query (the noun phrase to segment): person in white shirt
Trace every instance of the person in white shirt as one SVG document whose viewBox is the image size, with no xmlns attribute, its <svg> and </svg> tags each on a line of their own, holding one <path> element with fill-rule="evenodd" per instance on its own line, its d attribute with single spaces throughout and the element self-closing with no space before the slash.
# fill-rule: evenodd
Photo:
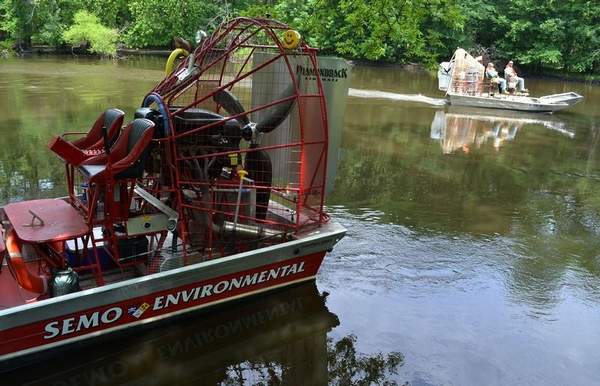
<svg viewBox="0 0 600 386">
<path fill-rule="evenodd" d="M 506 80 L 503 78 L 499 77 L 498 73 L 495 68 L 493 63 L 491 62 L 487 65 L 485 73 L 486 78 L 499 85 L 500 91 L 502 93 L 507 93 L 506 88 Z"/>
<path fill-rule="evenodd" d="M 509 84 L 516 83 L 516 87 L 517 87 L 519 92 L 526 93 L 528 92 L 524 85 L 524 79 L 521 77 L 519 77 L 513 66 L 513 62 L 511 59 L 507 64 L 504 70 L 504 75 L 507 80 Z"/>
</svg>

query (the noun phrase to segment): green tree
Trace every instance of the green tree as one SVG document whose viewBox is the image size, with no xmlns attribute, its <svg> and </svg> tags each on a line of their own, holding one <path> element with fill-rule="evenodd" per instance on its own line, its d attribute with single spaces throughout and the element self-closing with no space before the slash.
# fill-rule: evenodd
<svg viewBox="0 0 600 386">
<path fill-rule="evenodd" d="M 28 47 L 31 43 L 32 25 L 31 21 L 34 9 L 33 6 L 33 2 L 21 0 L 3 0 L 0 4 L 0 13 L 2 16 L 0 19 L 0 29 L 6 32 L 9 38 L 15 41 L 18 46 Z"/>
<path fill-rule="evenodd" d="M 499 59 L 515 59 L 520 63 L 540 70 L 552 68 L 570 72 L 598 72 L 600 68 L 600 8 L 596 2 L 587 0 L 572 0 L 560 2 L 541 2 L 533 0 L 509 0 L 500 2 L 489 0 L 477 0 L 471 1 L 461 0 L 461 8 L 466 17 L 465 33 L 456 39 L 467 49 L 478 44 L 487 47 L 494 47 Z"/>
<path fill-rule="evenodd" d="M 6 0 L 0 3 L 0 30 L 7 31 L 9 39 L 13 40 L 19 45 L 25 48 L 29 47 L 32 43 L 43 44 L 58 46 L 62 43 L 62 34 L 70 23 L 76 11 L 83 7 L 81 0 Z"/>
<path fill-rule="evenodd" d="M 133 0 L 128 4 L 132 19 L 125 36 L 126 43 L 133 47 L 169 47 L 174 37 L 179 36 L 193 41 L 197 29 L 204 29 L 214 15 L 220 11 L 217 2 L 203 2 L 191 0 Z"/>
<path fill-rule="evenodd" d="M 129 8 L 129 2 L 122 0 L 81 0 L 84 6 L 82 7 L 98 17 L 103 25 L 121 30 L 126 30 L 131 22 L 131 14 Z"/>
<path fill-rule="evenodd" d="M 73 46 L 80 45 L 89 44 L 89 52 L 112 56 L 116 54 L 116 45 L 118 34 L 116 30 L 106 27 L 101 24 L 96 16 L 91 14 L 86 11 L 78 11 L 74 17 L 74 23 L 69 29 L 64 32 L 63 37 L 65 41 Z"/>
<path fill-rule="evenodd" d="M 36 2 L 31 22 L 34 27 L 34 32 L 32 35 L 33 42 L 55 46 L 61 45 L 63 41 L 62 36 L 64 32 L 71 23 L 76 12 L 83 7 L 81 0 L 42 0 Z"/>
<path fill-rule="evenodd" d="M 590 1 L 575 0 L 562 2 L 538 2 L 531 0 L 513 0 L 507 12 L 510 21 L 507 30 L 506 40 L 500 41 L 498 46 L 505 51 L 508 56 L 513 56 L 522 63 L 580 72 L 597 68 L 600 62 L 600 8 L 597 3 Z"/>
<path fill-rule="evenodd" d="M 352 58 L 401 63 L 411 62 L 424 63 L 430 65 L 436 63 L 440 55 L 447 53 L 446 43 L 453 33 L 462 30 L 463 18 L 455 1 L 451 0 L 427 0 L 418 4 L 407 0 L 375 0 L 371 1 L 359 0 L 352 1 L 342 0 L 296 0 L 287 2 L 280 2 L 274 7 L 276 15 L 300 30 L 312 45 L 319 47 L 325 51 Z"/>
<path fill-rule="evenodd" d="M 312 46 L 319 47 L 324 53 L 340 55 L 348 58 L 397 63 L 418 63 L 433 67 L 441 60 L 449 58 L 457 45 L 469 50 L 484 48 L 498 60 L 515 59 L 520 65 L 541 71 L 553 70 L 592 74 L 600 72 L 600 8 L 595 0 L 575 0 L 543 2 L 535 0 L 425 0 L 418 2 L 407 0 L 258 0 L 205 1 L 181 0 L 4 0 L 0 2 L 0 38 L 8 39 L 26 47 L 33 43 L 60 46 L 64 32 L 70 24 L 76 11 L 84 9 L 97 17 L 102 25 L 118 29 L 123 42 L 130 47 L 170 47 L 173 37 L 180 36 L 193 41 L 196 29 L 212 30 L 222 21 L 238 15 L 265 17 L 269 16 L 286 22 L 299 31 Z"/>
</svg>

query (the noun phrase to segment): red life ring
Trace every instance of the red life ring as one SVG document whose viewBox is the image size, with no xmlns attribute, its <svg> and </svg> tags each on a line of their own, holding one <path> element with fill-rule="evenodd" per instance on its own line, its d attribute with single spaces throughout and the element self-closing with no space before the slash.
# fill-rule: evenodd
<svg viewBox="0 0 600 386">
<path fill-rule="evenodd" d="M 28 291 L 40 294 L 46 293 L 48 289 L 48 279 L 44 276 L 39 276 L 32 273 L 28 270 L 27 266 L 22 257 L 21 250 L 21 246 L 14 230 L 12 229 L 7 233 L 6 244 L 6 248 L 8 252 L 8 261 L 9 267 L 15 276 L 15 279 L 20 286 Z"/>
</svg>

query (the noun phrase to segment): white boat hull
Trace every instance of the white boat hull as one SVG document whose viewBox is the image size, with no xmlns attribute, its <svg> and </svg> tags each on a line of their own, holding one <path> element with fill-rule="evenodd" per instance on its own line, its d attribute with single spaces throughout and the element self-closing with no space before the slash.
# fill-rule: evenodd
<svg viewBox="0 0 600 386">
<path fill-rule="evenodd" d="M 448 104 L 456 106 L 464 106 L 524 111 L 550 113 L 564 109 L 577 103 L 583 99 L 583 96 L 574 92 L 559 94 L 538 97 L 533 97 L 505 95 L 490 96 L 486 95 L 481 96 L 471 95 L 455 94 L 447 93 Z"/>
</svg>

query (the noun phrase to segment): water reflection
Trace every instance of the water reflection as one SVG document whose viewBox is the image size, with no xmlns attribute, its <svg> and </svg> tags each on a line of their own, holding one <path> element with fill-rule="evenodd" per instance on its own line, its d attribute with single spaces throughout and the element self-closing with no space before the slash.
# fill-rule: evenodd
<svg viewBox="0 0 600 386">
<path fill-rule="evenodd" d="M 163 58 L 144 58 L 127 61 L 114 61 L 83 58 L 59 58 L 45 57 L 24 59 L 18 58 L 3 60 L 0 70 L 0 109 L 3 115 L 0 124 L 1 147 L 0 156 L 0 203 L 30 198 L 54 197 L 66 194 L 63 164 L 46 147 L 51 136 L 68 131 L 83 131 L 89 128 L 100 112 L 111 107 L 119 107 L 128 113 L 128 119 L 132 119 L 132 113 L 139 104 L 142 97 L 162 76 Z"/>
<path fill-rule="evenodd" d="M 398 368 L 402 366 L 404 362 L 404 356 L 398 352 L 393 352 L 386 355 L 381 354 L 369 355 L 359 354 L 355 346 L 357 339 L 355 335 L 351 334 L 335 342 L 331 339 L 328 339 L 328 356 L 327 360 L 329 371 L 329 384 L 337 386 L 387 385 L 391 386 L 399 384 L 388 377 L 397 374 Z M 304 384 L 308 383 L 300 382 Z"/>
<path fill-rule="evenodd" d="M 523 124 L 519 122 L 504 120 L 489 120 L 474 116 L 446 113 L 443 111 L 437 111 L 431 125 L 431 138 L 440 142 L 443 154 L 450 154 L 460 149 L 467 155 L 473 145 L 477 150 L 483 145 L 491 141 L 493 147 L 498 151 L 504 142 L 512 141 Z"/>
<path fill-rule="evenodd" d="M 526 124 L 538 125 L 560 133 L 570 138 L 574 138 L 575 132 L 567 128 L 564 122 L 553 117 L 539 114 L 535 115 L 522 114 L 515 112 L 506 112 L 491 110 L 462 110 L 450 109 L 449 111 L 439 110 L 435 113 L 431 126 L 430 137 L 440 142 L 443 154 L 452 154 L 459 150 L 466 154 L 470 152 L 472 148 L 479 149 L 483 146 L 491 146 L 498 151 L 502 145 L 515 139 L 518 131 Z"/>
<path fill-rule="evenodd" d="M 64 357 L 55 351 L 40 365 L 3 376 L 3 383 L 52 386 L 135 384 L 145 385 L 162 384 L 181 384 L 182 378 L 187 383 L 214 385 L 323 385 L 328 383 L 341 385 L 394 383 L 390 378 L 404 362 L 401 353 L 362 355 L 356 350 L 356 336 L 349 335 L 335 341 L 326 335 L 340 323 L 337 316 L 329 311 L 325 303 L 326 296 L 320 295 L 314 282 L 293 287 L 273 294 L 262 294 L 248 301 L 211 310 L 162 324 L 145 331 L 141 331 L 77 350 L 65 350 Z"/>
<path fill-rule="evenodd" d="M 64 167 L 56 158 L 51 156 L 47 150 L 47 139 L 36 136 L 5 135 L 2 142 L 2 151 L 0 151 L 0 202 L 15 201 L 33 197 L 55 197 L 64 195 L 65 191 L 64 186 Z M 13 121 L 13 127 L 19 127 L 17 123 Z"/>
<path fill-rule="evenodd" d="M 352 271 L 358 276 L 368 265 L 369 275 L 376 276 L 375 267 L 395 268 L 388 283 L 407 285 L 402 279 L 407 271 L 419 276 L 418 285 L 425 285 L 423 272 L 431 270 L 439 258 L 444 269 L 464 273 L 476 266 L 490 266 L 500 274 L 507 299 L 517 304 L 527 304 L 527 315 L 546 320 L 556 318 L 556 309 L 565 303 L 565 291 L 571 298 L 597 304 L 600 291 L 598 252 L 600 248 L 600 165 L 597 160 L 600 131 L 594 116 L 567 113 L 555 115 L 532 114 L 486 109 L 450 108 L 440 111 L 411 104 L 364 98 L 350 98 L 346 128 L 342 142 L 343 158 L 339 164 L 335 191 L 328 201 L 330 205 L 340 205 L 348 219 L 344 223 L 357 240 L 343 248 L 344 255 L 358 256 Z M 392 228 L 391 223 L 404 231 L 395 236 L 388 235 Z M 369 258 L 376 243 L 378 252 L 373 264 Z M 418 239 L 413 249 L 407 249 L 413 238 Z M 359 287 L 370 288 L 364 279 Z M 451 153 L 464 156 L 447 157 Z M 339 271 L 350 269 L 344 265 Z M 457 262 L 448 260 L 451 255 Z"/>
</svg>

